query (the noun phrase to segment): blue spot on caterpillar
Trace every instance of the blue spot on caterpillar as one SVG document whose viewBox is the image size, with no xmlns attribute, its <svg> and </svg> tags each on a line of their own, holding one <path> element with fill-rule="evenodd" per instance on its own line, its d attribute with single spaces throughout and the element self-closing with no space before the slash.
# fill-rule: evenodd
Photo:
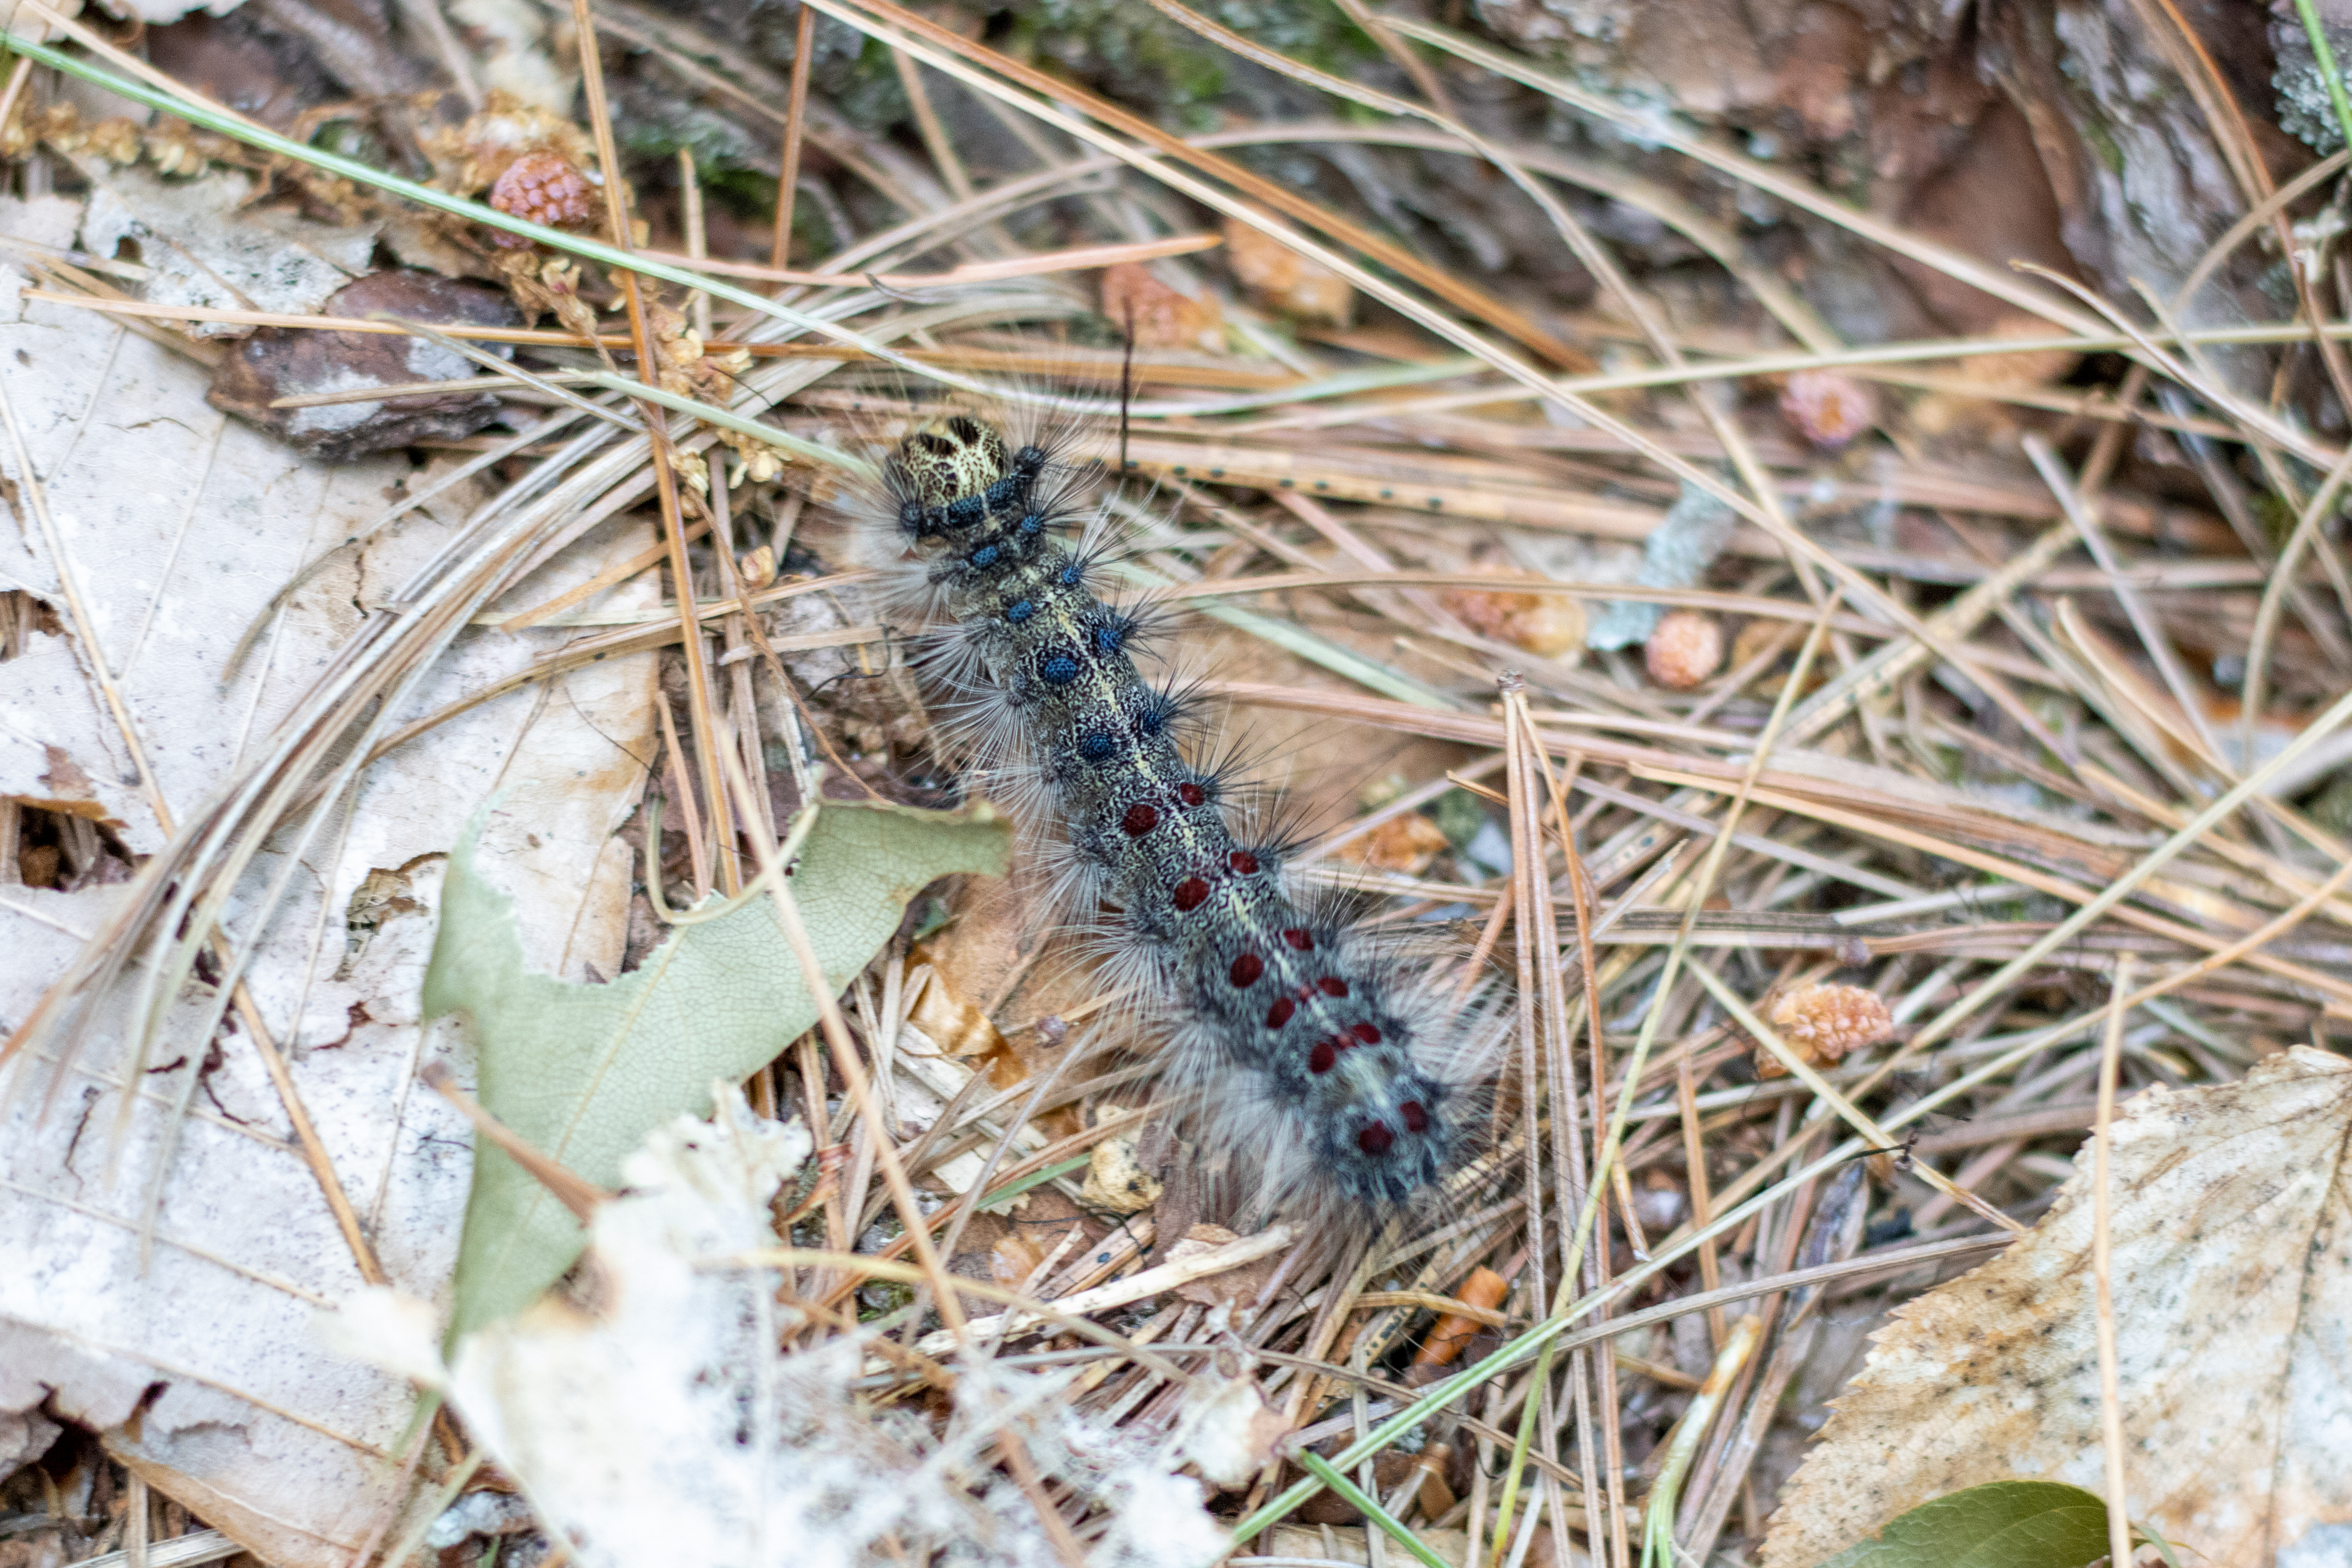
<svg viewBox="0 0 2352 1568">
<path fill-rule="evenodd" d="M 1299 901 L 1283 875 L 1281 848 L 1237 840 L 1218 770 L 1195 767 L 1179 749 L 1180 700 L 1143 680 L 1133 661 L 1139 623 L 1097 598 L 1088 584 L 1088 556 L 1063 544 L 1055 531 L 1088 521 L 1075 503 L 1079 472 L 1036 441 L 1014 445 L 994 421 L 961 412 L 933 419 L 902 439 L 883 463 L 887 508 L 916 548 L 901 586 L 940 631 L 926 668 L 949 691 L 971 747 L 1010 784 L 1026 787 L 1067 847 L 1066 879 L 1073 909 L 1104 911 L 1105 991 L 1136 990 L 1192 1136 L 1215 1164 L 1251 1175 L 1270 1207 L 1357 1224 L 1423 1194 L 1461 1162 L 1475 1118 L 1450 1056 L 1448 1012 L 1365 934 Z"/>
</svg>

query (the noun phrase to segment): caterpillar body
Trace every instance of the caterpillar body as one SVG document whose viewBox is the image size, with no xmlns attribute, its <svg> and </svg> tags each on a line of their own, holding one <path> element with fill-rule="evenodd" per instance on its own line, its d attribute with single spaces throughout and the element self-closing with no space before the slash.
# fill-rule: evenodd
<svg viewBox="0 0 2352 1568">
<path fill-rule="evenodd" d="M 1066 437 L 1011 438 L 997 420 L 961 411 L 933 417 L 906 435 L 883 462 L 883 489 L 909 556 L 900 582 L 933 627 L 923 664 L 992 775 L 991 787 L 1013 784 L 1054 831 L 1072 908 L 1106 914 L 1096 933 L 1117 983 L 1135 987 L 1164 1043 L 1165 1074 L 1187 1107 L 1187 1130 L 1213 1163 L 1244 1174 L 1269 1208 L 1318 1218 L 1393 1209 L 1423 1194 L 1458 1161 L 1468 1102 L 1454 1075 L 1445 1020 L 1381 943 L 1354 929 L 1343 911 L 1294 891 L 1281 843 L 1244 841 L 1227 771 L 1187 756 L 1188 703 L 1172 687 L 1147 682 L 1135 661 L 1153 628 L 1148 618 L 1104 595 L 1105 552 L 1063 536 L 1091 525 L 1085 466 L 1064 460 Z"/>
</svg>

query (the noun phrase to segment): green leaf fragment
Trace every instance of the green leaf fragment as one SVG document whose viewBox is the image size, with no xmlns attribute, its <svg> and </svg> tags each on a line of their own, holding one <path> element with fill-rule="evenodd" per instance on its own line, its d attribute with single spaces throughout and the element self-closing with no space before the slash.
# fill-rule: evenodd
<svg viewBox="0 0 2352 1568">
<path fill-rule="evenodd" d="M 681 1113 L 709 1116 L 712 1081 L 740 1079 L 771 1060 L 817 1020 L 817 1005 L 782 935 L 772 900 L 763 894 L 717 918 L 681 926 L 635 970 L 606 984 L 571 984 L 526 970 L 509 898 L 483 881 L 473 863 L 482 816 L 478 815 L 451 855 L 436 945 L 422 992 L 425 1016 L 468 1014 L 479 1052 L 478 1096 L 484 1107 L 526 1141 L 592 1183 L 619 1186 L 621 1160 L 655 1127 Z M 839 989 L 856 976 L 895 933 L 907 903 L 927 884 L 949 874 L 1003 875 L 1010 856 L 1010 824 L 984 805 L 953 815 L 887 805 L 827 801 L 811 826 L 789 883 L 830 986 Z M 526 1307 L 571 1267 L 585 1237 L 560 1202 L 499 1151 L 478 1143 L 457 1274 L 451 1339 Z"/>
<path fill-rule="evenodd" d="M 2108 1556 L 2106 1505 L 2095 1493 L 2061 1483 L 2011 1480 L 1969 1488 L 1919 1505 L 1889 1522 L 1874 1540 L 1855 1544 L 1822 1564 L 1821 1568 L 2080 1568 Z"/>
</svg>

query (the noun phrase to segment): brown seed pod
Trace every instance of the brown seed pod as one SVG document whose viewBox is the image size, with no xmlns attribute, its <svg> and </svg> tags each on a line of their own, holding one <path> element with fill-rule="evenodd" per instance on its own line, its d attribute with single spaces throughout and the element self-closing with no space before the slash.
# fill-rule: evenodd
<svg viewBox="0 0 2352 1568">
<path fill-rule="evenodd" d="M 1886 1041 L 1894 1036 L 1894 1023 L 1886 1003 L 1874 992 L 1859 986 L 1815 984 L 1796 988 L 1780 996 L 1770 1006 L 1766 1018 L 1785 1043 L 1810 1063 L 1835 1064 L 1851 1052 Z M 1785 1076 L 1787 1070 L 1778 1058 L 1759 1046 L 1754 1056 L 1759 1077 Z"/>
<path fill-rule="evenodd" d="M 1675 610 L 1663 616 L 1644 645 L 1644 663 L 1653 679 L 1671 689 L 1685 689 L 1696 686 L 1714 674 L 1723 660 L 1724 638 L 1717 618 L 1704 611 Z"/>
<path fill-rule="evenodd" d="M 500 212 L 551 227 L 582 222 L 592 215 L 591 187 L 583 173 L 568 160 L 554 153 L 536 152 L 516 158 L 496 180 L 488 204 Z"/>
</svg>

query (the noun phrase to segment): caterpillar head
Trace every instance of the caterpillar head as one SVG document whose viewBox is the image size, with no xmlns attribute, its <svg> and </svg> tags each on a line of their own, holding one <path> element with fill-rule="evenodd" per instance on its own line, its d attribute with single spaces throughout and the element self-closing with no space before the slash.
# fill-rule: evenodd
<svg viewBox="0 0 2352 1568">
<path fill-rule="evenodd" d="M 1029 513 L 1032 496 L 1051 458 L 1045 448 L 1032 443 L 1013 449 L 995 423 L 967 414 L 951 414 L 934 418 L 905 437 L 885 464 L 885 480 L 896 502 L 901 527 L 926 550 L 936 548 L 939 542 L 990 521 L 1024 520 Z"/>
<path fill-rule="evenodd" d="M 1002 433 L 993 424 L 964 413 L 935 417 L 906 437 L 890 461 L 890 476 L 902 499 L 929 509 L 944 507 L 959 498 L 983 492 L 1006 476 L 1011 467 L 1011 454 Z"/>
</svg>

